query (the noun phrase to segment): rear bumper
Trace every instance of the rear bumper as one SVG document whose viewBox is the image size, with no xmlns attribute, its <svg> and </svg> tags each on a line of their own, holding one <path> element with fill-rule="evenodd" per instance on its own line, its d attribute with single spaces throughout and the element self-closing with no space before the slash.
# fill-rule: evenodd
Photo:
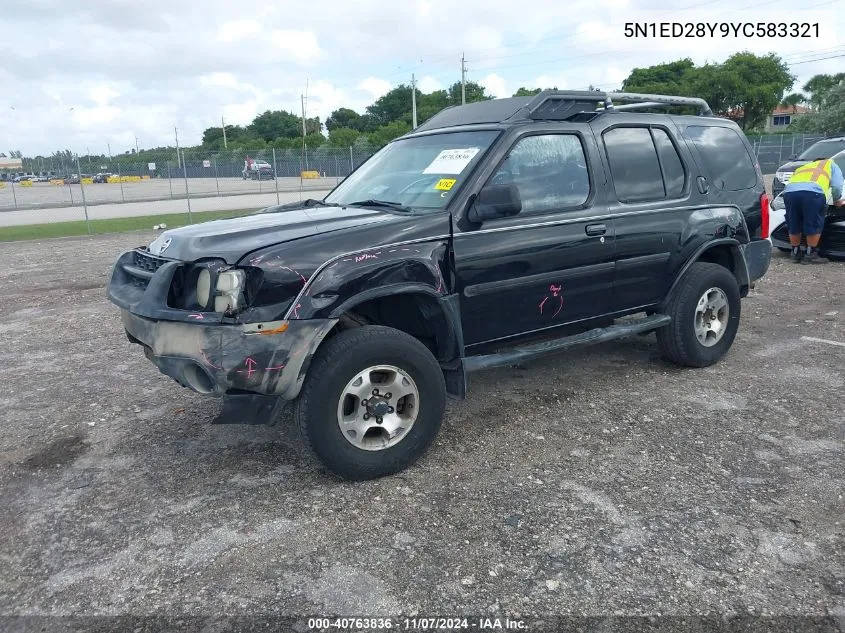
<svg viewBox="0 0 845 633">
<path fill-rule="evenodd" d="M 243 325 L 221 325 L 159 321 L 138 316 L 126 310 L 121 310 L 122 321 L 130 341 L 142 345 L 147 357 L 161 372 L 198 393 L 220 396 L 233 391 L 278 396 L 289 401 L 298 395 L 311 359 L 320 343 L 338 320 L 333 319 L 305 320 Z M 271 334 L 259 334 L 261 330 L 277 329 L 285 323 L 287 327 L 282 332 Z"/>
<path fill-rule="evenodd" d="M 746 263 L 749 277 L 749 282 L 753 282 L 763 277 L 768 269 L 771 261 L 772 243 L 768 240 L 759 238 L 741 246 Z"/>
</svg>

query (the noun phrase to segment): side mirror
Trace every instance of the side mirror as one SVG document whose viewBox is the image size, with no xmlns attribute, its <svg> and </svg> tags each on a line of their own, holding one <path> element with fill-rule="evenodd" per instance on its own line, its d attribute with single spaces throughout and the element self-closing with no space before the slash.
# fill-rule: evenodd
<svg viewBox="0 0 845 633">
<path fill-rule="evenodd" d="M 488 185 L 480 191 L 468 213 L 468 220 L 479 224 L 485 220 L 518 214 L 521 210 L 522 206 L 518 188 L 514 185 Z"/>
</svg>

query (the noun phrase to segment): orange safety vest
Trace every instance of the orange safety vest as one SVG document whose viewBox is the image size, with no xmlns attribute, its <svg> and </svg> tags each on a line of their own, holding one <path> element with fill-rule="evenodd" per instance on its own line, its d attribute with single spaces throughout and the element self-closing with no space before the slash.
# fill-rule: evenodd
<svg viewBox="0 0 845 633">
<path fill-rule="evenodd" d="M 832 173 L 832 161 L 828 159 L 826 160 L 820 160 L 811 162 L 796 169 L 790 178 L 788 183 L 814 183 L 819 185 L 825 193 L 829 192 L 831 187 Z"/>
</svg>

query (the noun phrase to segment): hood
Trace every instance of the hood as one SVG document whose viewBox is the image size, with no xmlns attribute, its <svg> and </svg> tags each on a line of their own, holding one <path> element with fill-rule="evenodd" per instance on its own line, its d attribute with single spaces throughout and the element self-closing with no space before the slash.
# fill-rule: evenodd
<svg viewBox="0 0 845 633">
<path fill-rule="evenodd" d="M 776 172 L 792 172 L 796 169 L 812 161 L 808 160 L 795 160 L 784 164 L 777 169 Z"/>
<path fill-rule="evenodd" d="M 152 254 L 183 261 L 193 261 L 200 258 L 221 258 L 233 265 L 245 254 L 258 249 L 317 235 L 368 225 L 404 221 L 402 216 L 382 211 L 359 208 L 315 207 L 270 213 L 261 213 L 235 218 L 210 221 L 168 230 L 159 235 L 148 247 Z"/>
</svg>

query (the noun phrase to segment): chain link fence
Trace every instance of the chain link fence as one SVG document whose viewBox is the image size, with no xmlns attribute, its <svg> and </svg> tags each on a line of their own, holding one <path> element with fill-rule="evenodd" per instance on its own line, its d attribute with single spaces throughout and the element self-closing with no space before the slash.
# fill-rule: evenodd
<svg viewBox="0 0 845 633">
<path fill-rule="evenodd" d="M 218 152 L 195 149 L 151 151 L 115 156 L 91 156 L 25 160 L 23 172 L 0 171 L 0 210 L 40 209 L 134 202 L 263 194 L 303 191 L 327 191 L 335 186 L 374 153 L 369 147 L 337 147 L 321 146 L 316 148 L 235 150 Z M 232 201 L 233 205 L 250 206 L 250 199 Z"/>
<path fill-rule="evenodd" d="M 364 146 L 339 148 L 323 145 L 315 148 L 209 151 L 197 149 L 150 151 L 109 157 L 97 156 L 24 159 L 23 174 L 39 176 L 37 181 L 27 180 L 14 181 L 22 172 L 0 171 L 0 211 L 23 209 L 43 209 L 164 200 L 254 195 L 261 194 L 263 198 L 232 200 L 233 209 L 267 204 L 267 194 L 275 194 L 278 201 L 281 193 L 301 191 L 324 192 L 335 186 L 373 153 L 374 149 Z M 778 167 L 825 137 L 811 134 L 769 134 L 749 137 L 763 174 L 773 174 Z"/>
<path fill-rule="evenodd" d="M 827 137 L 823 135 L 813 134 L 770 134 L 770 135 L 748 136 L 749 140 L 752 144 L 763 174 L 774 174 L 777 169 L 792 158 L 796 157 L 815 143 Z"/>
</svg>

